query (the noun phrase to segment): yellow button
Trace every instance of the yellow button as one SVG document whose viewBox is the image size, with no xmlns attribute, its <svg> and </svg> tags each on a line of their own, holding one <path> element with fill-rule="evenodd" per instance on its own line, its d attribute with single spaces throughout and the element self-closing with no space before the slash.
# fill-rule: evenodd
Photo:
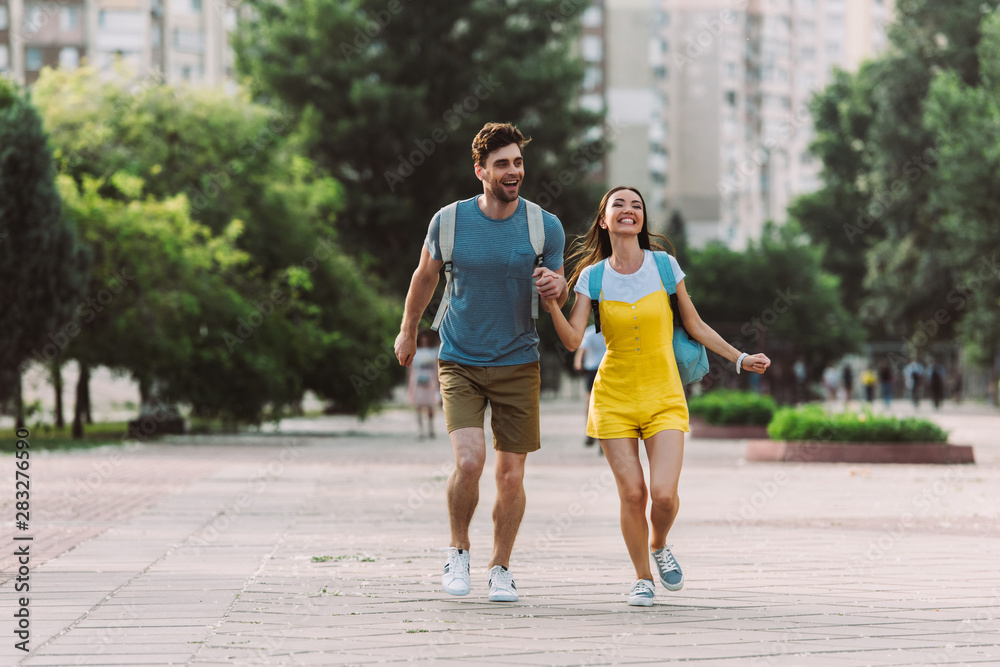
<svg viewBox="0 0 1000 667">
<path fill-rule="evenodd" d="M 639 341 L 639 338 L 637 337 L 634 339 L 637 341 Z"/>
<path fill-rule="evenodd" d="M 633 304 L 632 309 L 634 309 L 637 307 L 634 305 Z"/>
<path fill-rule="evenodd" d="M 638 348 L 636 348 L 636 351 L 640 351 L 640 349 Z"/>
<path fill-rule="evenodd" d="M 638 329 L 637 325 L 636 327 L 634 327 L 635 330 L 639 330 Z"/>
</svg>

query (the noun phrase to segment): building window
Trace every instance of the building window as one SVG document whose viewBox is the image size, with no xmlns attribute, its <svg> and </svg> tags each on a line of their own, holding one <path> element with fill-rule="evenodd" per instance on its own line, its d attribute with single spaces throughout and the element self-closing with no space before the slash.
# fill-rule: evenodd
<svg viewBox="0 0 1000 667">
<path fill-rule="evenodd" d="M 59 65 L 60 69 L 74 70 L 78 68 L 79 64 L 79 50 L 75 47 L 65 47 L 60 50 L 59 57 Z"/>
<path fill-rule="evenodd" d="M 76 7 L 63 7 L 60 11 L 60 29 L 64 31 L 74 30 L 79 27 L 79 9 Z"/>
<path fill-rule="evenodd" d="M 41 49 L 37 48 L 28 48 L 26 51 L 25 69 L 29 71 L 39 71 L 42 67 L 43 62 Z"/>
<path fill-rule="evenodd" d="M 179 28 L 175 28 L 174 33 L 174 47 L 182 51 L 193 53 L 201 53 L 203 50 L 203 35 L 200 31 L 188 30 L 183 30 Z"/>
<path fill-rule="evenodd" d="M 603 45 L 601 37 L 593 35 L 584 35 L 581 40 L 581 48 L 583 60 L 587 62 L 600 62 L 603 58 Z"/>
<path fill-rule="evenodd" d="M 0 5 L 0 31 L 8 28 L 9 19 L 8 16 L 8 10 L 6 5 Z"/>
<path fill-rule="evenodd" d="M 732 90 L 725 91 L 725 99 L 728 104 L 732 107 L 736 107 L 736 92 Z"/>
<path fill-rule="evenodd" d="M 603 20 L 601 7 L 597 6 L 591 6 L 586 9 L 581 18 L 582 26 L 594 28 L 602 26 Z"/>
<path fill-rule="evenodd" d="M 585 69 L 583 83 L 583 89 L 589 91 L 599 88 L 602 84 L 602 68 L 594 66 L 589 66 Z"/>
<path fill-rule="evenodd" d="M 5 44 L 0 44 L 0 71 L 7 70 L 9 67 L 9 55 L 8 46 Z"/>
<path fill-rule="evenodd" d="M 202 8 L 202 0 L 191 0 L 191 7 L 194 12 L 201 12 Z"/>
<path fill-rule="evenodd" d="M 39 31 L 44 25 L 45 21 L 41 7 L 37 6 L 34 6 L 26 11 L 25 30 L 25 36 L 29 38 Z"/>
</svg>

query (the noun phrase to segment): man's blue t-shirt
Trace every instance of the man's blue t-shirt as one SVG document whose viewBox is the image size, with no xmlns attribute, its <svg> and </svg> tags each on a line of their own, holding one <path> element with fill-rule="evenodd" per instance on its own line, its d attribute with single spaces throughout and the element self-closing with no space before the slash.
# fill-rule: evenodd
<svg viewBox="0 0 1000 667">
<path fill-rule="evenodd" d="M 472 366 L 507 366 L 539 361 L 538 338 L 531 315 L 532 277 L 535 255 L 530 242 L 525 202 L 522 197 L 515 213 L 505 219 L 492 219 L 483 214 L 477 203 L 478 196 L 457 203 L 450 305 L 438 331 L 442 340 L 439 359 Z M 562 267 L 565 233 L 558 218 L 543 210 L 545 238 L 543 266 L 554 271 Z M 441 261 L 439 242 L 440 212 L 433 217 L 424 243 L 433 259 Z M 539 302 L 540 316 L 545 314 Z"/>
</svg>

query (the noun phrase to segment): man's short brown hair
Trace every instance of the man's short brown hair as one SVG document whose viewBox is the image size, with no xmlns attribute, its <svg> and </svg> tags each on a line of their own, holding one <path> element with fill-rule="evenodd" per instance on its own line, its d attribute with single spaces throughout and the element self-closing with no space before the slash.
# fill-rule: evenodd
<svg viewBox="0 0 1000 667">
<path fill-rule="evenodd" d="M 515 143 L 521 149 L 530 142 L 531 138 L 525 139 L 521 132 L 513 125 L 509 123 L 487 123 L 477 134 L 472 143 L 472 155 L 476 164 L 485 167 L 487 158 L 490 153 Z"/>
</svg>

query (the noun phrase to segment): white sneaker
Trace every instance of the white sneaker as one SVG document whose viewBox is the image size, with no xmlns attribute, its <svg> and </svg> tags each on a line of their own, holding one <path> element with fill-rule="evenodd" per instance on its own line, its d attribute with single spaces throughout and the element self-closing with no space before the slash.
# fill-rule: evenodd
<svg viewBox="0 0 1000 667">
<path fill-rule="evenodd" d="M 507 568 L 500 565 L 495 565 L 489 572 L 489 577 L 490 591 L 488 599 L 491 601 L 510 602 L 514 602 L 518 600 L 518 594 L 511 574 Z"/>
<path fill-rule="evenodd" d="M 648 579 L 640 579 L 634 583 L 629 594 L 628 603 L 629 606 L 641 606 L 645 607 L 652 606 L 655 598 L 655 586 L 652 580 Z"/>
<path fill-rule="evenodd" d="M 445 592 L 453 595 L 460 596 L 468 594 L 471 588 L 470 567 L 470 551 L 449 547 L 447 560 L 442 578 L 442 585 Z"/>
</svg>

